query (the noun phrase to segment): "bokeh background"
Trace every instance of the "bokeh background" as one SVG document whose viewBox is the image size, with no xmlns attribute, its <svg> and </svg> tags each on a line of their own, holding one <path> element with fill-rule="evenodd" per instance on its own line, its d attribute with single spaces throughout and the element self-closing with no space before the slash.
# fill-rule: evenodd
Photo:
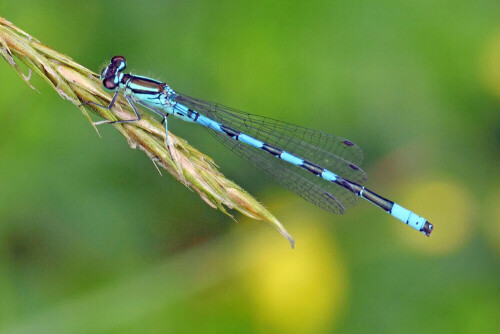
<svg viewBox="0 0 500 334">
<path fill-rule="evenodd" d="M 327 213 L 285 191 L 227 150 L 200 128 L 171 119 L 169 129 L 215 159 L 223 172 L 261 200 L 279 218 L 296 239 L 295 251 L 271 226 L 235 215 L 237 222 L 205 205 L 197 195 L 166 175 L 160 176 L 148 158 L 139 150 L 132 150 L 113 127 L 101 126 L 101 139 L 74 105 L 63 100 L 38 77 L 31 80 L 41 94 L 32 91 L 4 61 L 0 63 L 0 333 L 478 333 L 500 333 L 500 4 L 499 0 L 398 1 L 291 1 L 125 1 L 1 0 L 0 14 L 46 44 L 98 72 L 113 54 L 126 55 L 130 71 L 153 76 L 190 95 L 340 135 L 357 143 L 364 151 L 369 187 L 434 222 L 435 233 L 428 239 L 363 200 L 341 217 Z"/>
</svg>

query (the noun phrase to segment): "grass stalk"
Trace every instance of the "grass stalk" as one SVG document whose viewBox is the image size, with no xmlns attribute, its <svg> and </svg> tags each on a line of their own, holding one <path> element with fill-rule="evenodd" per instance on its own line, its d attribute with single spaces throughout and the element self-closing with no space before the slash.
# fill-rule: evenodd
<svg viewBox="0 0 500 334">
<path fill-rule="evenodd" d="M 173 161 L 164 143 L 165 139 L 164 127 L 151 115 L 144 113 L 141 121 L 129 123 L 113 125 L 126 139 L 131 148 L 140 148 L 157 165 L 166 170 L 180 182 L 197 193 L 206 204 L 223 212 L 232 217 L 226 209 L 234 209 L 253 219 L 266 221 L 276 228 L 294 247 L 294 240 L 281 223 L 260 203 L 247 192 L 222 174 L 213 160 L 191 146 L 184 140 L 168 132 L 172 148 Z M 130 119 L 134 117 L 133 111 L 123 96 L 119 97 L 112 110 L 85 105 L 81 106 L 82 101 L 90 101 L 107 106 L 112 98 L 102 87 L 98 74 L 77 63 L 67 56 L 43 44 L 35 38 L 18 28 L 0 16 L 0 53 L 7 62 L 31 88 L 35 89 L 29 81 L 33 72 L 43 79 L 64 99 L 68 100 L 78 108 L 97 131 L 93 121 L 89 115 L 89 111 L 111 121 L 116 120 Z M 18 63 L 24 63 L 29 71 L 28 75 L 24 74 Z"/>
</svg>

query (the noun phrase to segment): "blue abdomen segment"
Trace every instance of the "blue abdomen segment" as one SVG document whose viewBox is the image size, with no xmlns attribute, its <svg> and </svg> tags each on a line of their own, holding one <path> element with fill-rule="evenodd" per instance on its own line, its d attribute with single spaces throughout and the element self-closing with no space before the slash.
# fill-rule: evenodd
<svg viewBox="0 0 500 334">
<path fill-rule="evenodd" d="M 413 228 L 426 234 L 423 230 L 427 221 L 425 218 L 421 217 L 414 213 L 395 203 L 394 203 L 392 208 L 390 214 L 399 220 Z"/>
<path fill-rule="evenodd" d="M 243 133 L 240 133 L 234 138 L 244 143 L 252 146 L 257 148 L 261 148 L 264 146 L 264 142 L 261 141 L 254 138 Z M 232 129 L 226 128 L 226 131 L 230 131 Z M 227 135 L 231 135 L 230 133 Z"/>
<path fill-rule="evenodd" d="M 321 175 L 322 178 L 328 181 L 334 182 L 338 177 L 337 175 L 325 169 Z"/>
<path fill-rule="evenodd" d="M 288 162 L 298 166 L 301 166 L 304 162 L 304 160 L 291 154 L 287 152 L 283 151 L 280 156 L 281 159 Z"/>
</svg>

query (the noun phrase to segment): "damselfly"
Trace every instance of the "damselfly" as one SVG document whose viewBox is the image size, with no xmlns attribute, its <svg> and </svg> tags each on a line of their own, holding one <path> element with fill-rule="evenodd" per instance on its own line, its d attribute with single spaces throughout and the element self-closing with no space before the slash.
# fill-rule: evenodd
<svg viewBox="0 0 500 334">
<path fill-rule="evenodd" d="M 167 115 L 172 114 L 185 121 L 197 123 L 210 130 L 215 137 L 231 150 L 257 167 L 284 186 L 305 199 L 325 210 L 338 214 L 344 213 L 346 208 L 355 204 L 358 197 L 362 197 L 423 234 L 429 237 L 434 227 L 424 218 L 373 192 L 361 185 L 366 181 L 366 173 L 358 167 L 362 160 L 362 150 L 351 141 L 326 133 L 261 116 L 246 113 L 217 104 L 190 97 L 173 90 L 166 84 L 147 77 L 123 73 L 126 67 L 126 59 L 121 56 L 114 56 L 110 63 L 101 73 L 100 77 L 105 88 L 115 93 L 109 105 L 105 106 L 90 102 L 85 102 L 107 109 L 112 108 L 121 90 L 137 116 L 131 120 L 104 121 L 99 123 L 119 123 L 136 122 L 142 118 L 136 106 L 138 104 L 161 116 L 165 124 L 167 148 L 169 148 Z"/>
</svg>

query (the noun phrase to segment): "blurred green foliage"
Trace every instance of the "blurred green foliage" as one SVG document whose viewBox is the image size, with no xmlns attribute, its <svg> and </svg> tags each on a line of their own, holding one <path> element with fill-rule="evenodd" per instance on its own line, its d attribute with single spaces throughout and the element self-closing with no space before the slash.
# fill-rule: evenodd
<svg viewBox="0 0 500 334">
<path fill-rule="evenodd" d="M 369 187 L 428 218 L 437 228 L 428 240 L 367 203 L 361 203 L 343 216 L 330 215 L 284 191 L 214 141 L 203 129 L 171 120 L 170 129 L 216 160 L 224 172 L 268 205 L 296 239 L 296 250 L 291 251 L 285 240 L 268 225 L 241 219 L 240 225 L 206 206 L 198 197 L 168 176 L 160 177 L 147 157 L 130 149 L 111 127 L 101 127 L 101 139 L 75 107 L 60 98 L 38 78 L 31 80 L 41 94 L 32 91 L 7 64 L 0 64 L 0 221 L 0 333 L 268 333 L 272 332 L 307 333 L 499 333 L 500 304 L 500 172 L 500 4 L 497 0 L 475 1 L 218 1 L 123 1 L 1 0 L 0 15 L 47 44 L 97 72 L 112 55 L 126 55 L 130 71 L 153 76 L 190 95 L 347 137 L 363 148 Z"/>
</svg>

